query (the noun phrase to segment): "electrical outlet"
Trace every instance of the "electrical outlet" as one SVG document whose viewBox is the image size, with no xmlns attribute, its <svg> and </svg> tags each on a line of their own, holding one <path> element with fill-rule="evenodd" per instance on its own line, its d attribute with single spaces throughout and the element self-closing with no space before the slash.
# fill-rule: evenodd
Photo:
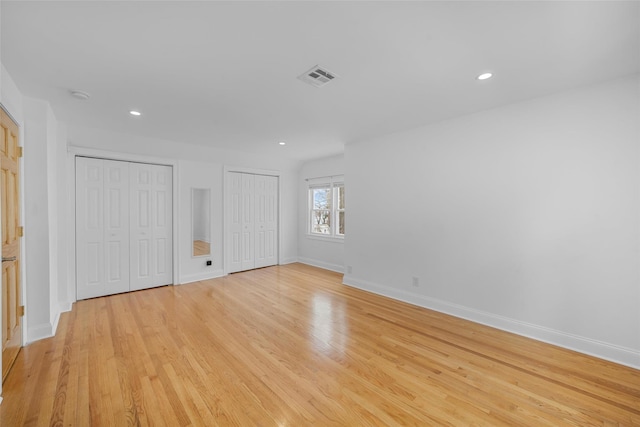
<svg viewBox="0 0 640 427">
<path fill-rule="evenodd" d="M 347 274 L 352 274 L 352 266 L 347 266 Z"/>
<path fill-rule="evenodd" d="M 419 278 L 414 276 L 412 279 L 412 285 L 415 287 L 419 287 Z"/>
<path fill-rule="evenodd" d="M 212 266 L 212 262 L 211 260 L 207 260 L 206 262 L 206 266 Z"/>
</svg>

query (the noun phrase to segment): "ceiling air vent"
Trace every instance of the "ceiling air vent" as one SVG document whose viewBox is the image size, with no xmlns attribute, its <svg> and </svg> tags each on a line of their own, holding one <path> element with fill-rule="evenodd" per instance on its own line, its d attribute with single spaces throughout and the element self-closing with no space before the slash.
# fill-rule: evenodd
<svg viewBox="0 0 640 427">
<path fill-rule="evenodd" d="M 325 85 L 330 82 L 337 77 L 335 74 L 317 65 L 299 76 L 298 75 L 298 79 L 311 85 L 316 87 L 320 87 Z"/>
</svg>

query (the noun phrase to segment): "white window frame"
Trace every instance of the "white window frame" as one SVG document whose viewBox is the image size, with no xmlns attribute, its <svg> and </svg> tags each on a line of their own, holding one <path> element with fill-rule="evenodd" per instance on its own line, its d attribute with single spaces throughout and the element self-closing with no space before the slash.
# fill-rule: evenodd
<svg viewBox="0 0 640 427">
<path fill-rule="evenodd" d="M 341 186 L 344 190 L 344 177 L 341 175 L 330 177 L 307 179 L 308 184 L 307 191 L 308 208 L 307 213 L 307 236 L 311 238 L 321 239 L 340 240 L 344 240 L 344 234 L 339 234 L 337 225 L 340 212 L 345 212 L 344 206 L 341 210 L 339 207 L 339 189 Z M 312 223 L 316 209 L 314 210 L 313 189 L 326 188 L 330 190 L 331 198 L 329 233 L 323 233 L 313 232 L 312 227 Z"/>
</svg>

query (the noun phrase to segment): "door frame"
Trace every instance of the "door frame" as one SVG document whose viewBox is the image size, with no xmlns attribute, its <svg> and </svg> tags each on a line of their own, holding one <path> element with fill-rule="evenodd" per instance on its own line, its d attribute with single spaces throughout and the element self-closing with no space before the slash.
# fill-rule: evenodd
<svg viewBox="0 0 640 427">
<path fill-rule="evenodd" d="M 224 275 L 229 274 L 227 247 L 228 216 L 226 207 L 227 197 L 227 186 L 229 173 L 243 173 L 257 175 L 273 176 L 278 178 L 277 195 L 278 218 L 277 220 L 278 228 L 277 257 L 276 265 L 280 265 L 281 261 L 282 227 L 282 209 L 281 186 L 282 185 L 281 172 L 276 170 L 259 169 L 246 167 L 237 167 L 224 165 L 223 170 L 223 190 L 222 194 L 223 202 L 223 223 L 222 244 L 224 249 L 222 254 L 223 260 L 223 271 Z"/>
<path fill-rule="evenodd" d="M 76 288 L 77 284 L 76 263 L 76 192 L 75 180 L 76 174 L 75 162 L 77 157 L 89 157 L 101 159 L 160 165 L 172 167 L 172 266 L 173 272 L 172 277 L 173 285 L 178 284 L 179 271 L 178 252 L 178 210 L 179 192 L 178 179 L 178 160 L 157 157 L 107 151 L 82 147 L 69 146 L 67 150 L 67 170 L 73 171 L 72 179 L 73 185 L 68 185 L 68 205 L 67 220 L 70 233 L 68 264 L 67 268 L 69 280 L 68 285 L 68 295 L 73 295 L 72 302 L 77 302 Z"/>
</svg>

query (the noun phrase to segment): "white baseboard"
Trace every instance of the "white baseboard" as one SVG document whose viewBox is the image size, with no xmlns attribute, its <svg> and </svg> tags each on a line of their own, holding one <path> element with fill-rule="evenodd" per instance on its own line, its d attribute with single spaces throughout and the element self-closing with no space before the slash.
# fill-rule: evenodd
<svg viewBox="0 0 640 427">
<path fill-rule="evenodd" d="M 221 277 L 225 275 L 223 270 L 216 270 L 198 273 L 182 276 L 179 281 L 179 285 L 190 283 L 217 278 Z"/>
<path fill-rule="evenodd" d="M 610 361 L 640 370 L 640 351 L 576 335 L 482 311 L 436 299 L 389 287 L 355 278 L 346 274 L 343 279 L 343 284 L 419 306 L 520 335 Z"/>
<path fill-rule="evenodd" d="M 52 337 L 56 335 L 60 317 L 62 313 L 71 311 L 73 303 L 71 302 L 67 302 L 59 304 L 59 310 L 52 319 L 50 323 L 43 323 L 32 327 L 28 327 L 26 344 L 29 344 L 39 340 Z"/>
<path fill-rule="evenodd" d="M 52 327 L 51 332 L 52 330 L 52 335 L 50 336 L 55 336 L 60 318 L 61 313 L 59 311 L 55 316 L 52 322 Z"/>
<path fill-rule="evenodd" d="M 74 302 L 67 302 L 63 303 L 60 303 L 60 311 L 61 313 L 68 312 L 72 311 L 73 303 Z"/>
<path fill-rule="evenodd" d="M 344 273 L 344 266 L 336 264 L 328 263 L 323 261 L 311 259 L 309 258 L 299 257 L 298 262 L 309 265 L 321 268 L 340 273 Z"/>
<path fill-rule="evenodd" d="M 289 257 L 291 258 L 285 258 L 280 261 L 279 264 L 280 265 L 290 264 L 298 262 L 298 258 L 294 257 Z"/>
<path fill-rule="evenodd" d="M 53 323 L 44 323 L 37 325 L 28 327 L 27 334 L 27 344 L 43 339 L 53 337 L 55 329 Z M 57 327 L 57 319 L 55 322 Z"/>
</svg>

